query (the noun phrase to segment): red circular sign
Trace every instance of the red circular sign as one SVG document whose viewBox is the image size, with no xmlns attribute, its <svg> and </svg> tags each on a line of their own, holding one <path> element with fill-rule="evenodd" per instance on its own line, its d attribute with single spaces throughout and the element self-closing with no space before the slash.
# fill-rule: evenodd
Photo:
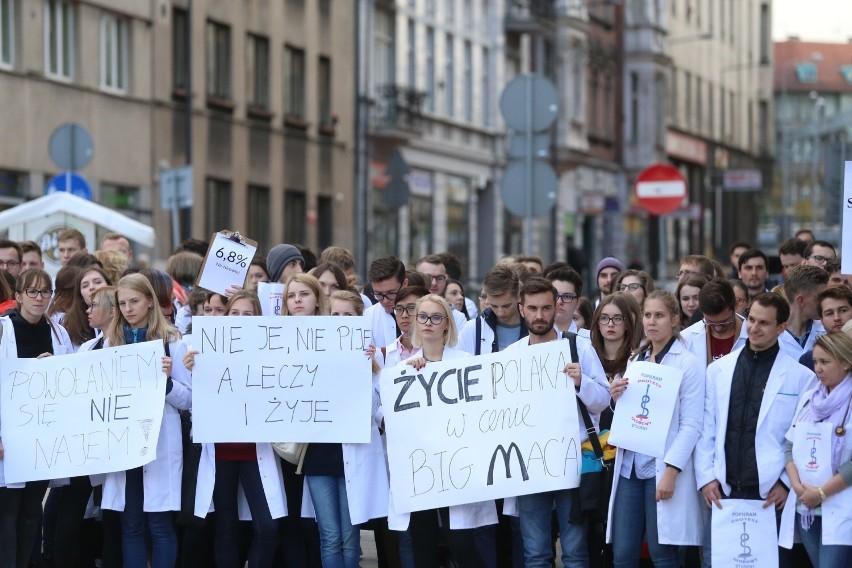
<svg viewBox="0 0 852 568">
<path fill-rule="evenodd" d="M 660 163 L 647 167 L 638 176 L 635 183 L 635 192 L 639 205 L 653 215 L 664 215 L 678 210 L 683 203 L 687 190 L 686 180 L 677 168 L 669 164 Z"/>
</svg>

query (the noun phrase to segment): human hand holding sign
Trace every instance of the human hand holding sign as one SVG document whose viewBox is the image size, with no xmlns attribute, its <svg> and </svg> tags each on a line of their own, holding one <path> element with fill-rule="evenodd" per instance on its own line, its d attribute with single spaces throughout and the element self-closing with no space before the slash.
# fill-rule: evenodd
<svg viewBox="0 0 852 568">
<path fill-rule="evenodd" d="M 582 376 L 581 368 L 579 363 L 568 363 L 564 369 L 565 374 L 569 376 L 574 382 L 575 387 L 579 387 L 581 382 Z"/>
<path fill-rule="evenodd" d="M 610 385 L 610 391 L 611 397 L 613 401 L 617 401 L 619 397 L 623 394 L 627 387 L 628 383 L 628 378 L 624 377 L 613 381 Z"/>
</svg>

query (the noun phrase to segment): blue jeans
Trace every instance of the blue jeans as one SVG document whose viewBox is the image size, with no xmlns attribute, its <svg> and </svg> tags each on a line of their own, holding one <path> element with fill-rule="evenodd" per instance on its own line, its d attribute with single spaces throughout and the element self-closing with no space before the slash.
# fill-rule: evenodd
<svg viewBox="0 0 852 568">
<path fill-rule="evenodd" d="M 520 518 L 520 529 L 523 540 L 524 555 L 526 568 L 550 567 L 552 558 L 551 533 L 552 512 L 555 506 L 558 522 L 560 539 L 562 550 L 562 563 L 565 568 L 587 567 L 589 562 L 586 540 L 587 522 L 577 523 L 571 521 L 572 509 L 576 502 L 577 489 L 559 491 L 520 496 L 517 498 Z"/>
<path fill-rule="evenodd" d="M 410 529 L 403 531 L 395 531 L 397 540 L 401 568 L 415 568 L 414 556 L 412 539 Z"/>
<path fill-rule="evenodd" d="M 822 545 L 822 516 L 815 516 L 810 529 L 806 530 L 801 527 L 801 516 L 797 513 L 795 517 L 795 527 L 798 535 L 803 544 L 812 563 L 815 568 L 848 568 L 852 563 L 852 546 L 830 545 Z"/>
<path fill-rule="evenodd" d="M 122 548 L 125 568 L 148 568 L 145 534 L 147 529 L 150 533 L 153 547 L 151 568 L 174 568 L 177 558 L 178 546 L 172 511 L 156 512 L 144 512 L 143 507 L 144 501 L 142 467 L 126 471 L 125 508 L 120 514 L 122 534 Z"/>
<path fill-rule="evenodd" d="M 656 489 L 656 481 L 654 477 L 646 480 L 638 479 L 634 471 L 629 479 L 622 476 L 618 478 L 618 485 L 613 496 L 614 502 L 613 506 L 611 535 L 613 546 L 613 566 L 618 567 L 638 567 L 641 552 L 643 535 L 646 538 L 655 568 L 675 567 L 679 566 L 678 546 L 660 544 L 657 530 Z"/>
<path fill-rule="evenodd" d="M 257 460 L 245 461 L 216 460 L 216 470 L 213 499 L 216 512 L 215 523 L 215 553 L 217 566 L 225 568 L 238 566 L 240 559 L 238 541 L 239 524 L 238 503 L 238 488 L 241 483 L 252 517 L 253 537 L 248 556 L 248 563 L 252 568 L 269 567 L 273 565 L 278 542 L 278 522 L 271 517 L 260 475 Z"/>
<path fill-rule="evenodd" d="M 317 476 L 305 476 L 313 503 L 320 534 L 320 545 L 323 568 L 358 568 L 360 555 L 360 539 L 359 529 L 353 526 L 350 519 L 345 477 Z"/>
</svg>

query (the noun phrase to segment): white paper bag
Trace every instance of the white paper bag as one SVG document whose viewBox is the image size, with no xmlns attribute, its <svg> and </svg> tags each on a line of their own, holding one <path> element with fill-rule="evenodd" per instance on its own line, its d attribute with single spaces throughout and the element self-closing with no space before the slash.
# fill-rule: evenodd
<svg viewBox="0 0 852 568">
<path fill-rule="evenodd" d="M 799 473 L 800 480 L 804 483 L 820 487 L 833 477 L 831 460 L 832 424 L 824 422 L 818 423 L 798 422 L 794 430 L 793 451 L 793 459 Z"/>
<path fill-rule="evenodd" d="M 778 538 L 775 507 L 763 508 L 763 500 L 722 499 L 722 510 L 713 505 L 711 530 L 712 566 L 731 568 L 778 568 Z"/>
<path fill-rule="evenodd" d="M 683 371 L 677 368 L 640 361 L 630 365 L 624 375 L 629 378 L 629 385 L 617 402 L 608 441 L 611 445 L 657 458 L 664 458 L 666 440 L 677 400 L 679 389 L 683 376 Z"/>
</svg>

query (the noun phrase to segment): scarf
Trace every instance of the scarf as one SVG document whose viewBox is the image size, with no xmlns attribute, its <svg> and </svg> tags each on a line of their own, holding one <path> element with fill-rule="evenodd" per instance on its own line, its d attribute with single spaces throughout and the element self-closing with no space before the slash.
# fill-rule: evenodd
<svg viewBox="0 0 852 568">
<path fill-rule="evenodd" d="M 832 426 L 832 471 L 836 472 L 839 468 L 844 442 L 844 436 L 838 436 L 835 429 L 839 426 L 843 426 L 848 416 L 850 405 L 852 401 L 852 380 L 848 374 L 830 393 L 822 383 L 813 393 L 810 399 L 804 408 L 801 417 L 801 421 L 816 423 L 828 421 Z M 802 518 L 802 525 L 803 529 L 809 529 L 813 520 L 813 510 L 802 504 L 803 511 Z"/>
</svg>

